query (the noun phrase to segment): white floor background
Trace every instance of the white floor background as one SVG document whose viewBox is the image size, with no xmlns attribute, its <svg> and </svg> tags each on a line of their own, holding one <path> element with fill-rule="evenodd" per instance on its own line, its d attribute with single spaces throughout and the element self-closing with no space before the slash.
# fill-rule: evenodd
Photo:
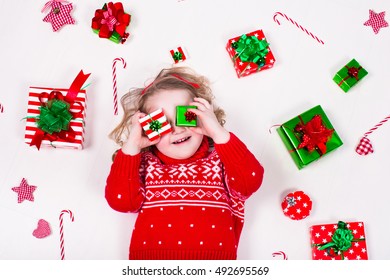
<svg viewBox="0 0 390 280">
<path fill-rule="evenodd" d="M 353 151 L 363 133 L 390 114 L 389 65 L 390 28 L 382 28 L 376 36 L 371 28 L 363 25 L 372 9 L 376 12 L 386 11 L 386 20 L 390 23 L 390 2 L 362 0 L 324 1 L 273 1 L 253 0 L 231 1 L 184 0 L 144 1 L 123 1 L 126 12 L 131 13 L 130 39 L 122 46 L 96 36 L 89 27 L 95 10 L 103 5 L 104 1 L 73 1 L 75 25 L 67 25 L 57 32 L 52 31 L 50 24 L 42 21 L 44 15 L 40 11 L 46 1 L 0 0 L 0 49 L 1 86 L 0 101 L 5 110 L 0 116 L 0 259 L 59 259 L 59 215 L 62 209 L 70 209 L 76 218 L 72 224 L 68 216 L 64 217 L 66 259 L 127 259 L 131 232 L 136 215 L 114 212 L 104 200 L 105 181 L 111 164 L 111 155 L 117 147 L 107 136 L 120 120 L 122 113 L 113 116 L 111 64 L 114 57 L 124 57 L 128 66 L 124 70 L 119 64 L 117 69 L 119 97 L 133 86 L 142 86 L 162 68 L 173 65 L 169 50 L 182 45 L 190 56 L 183 64 L 210 78 L 217 102 L 227 113 L 227 127 L 242 139 L 265 167 L 265 176 L 261 189 L 250 198 L 246 205 L 246 220 L 238 252 L 239 259 L 270 260 L 273 252 L 282 250 L 293 260 L 311 260 L 309 226 L 316 224 L 342 221 L 363 221 L 365 225 L 369 259 L 390 259 L 390 246 L 386 240 L 390 234 L 390 182 L 390 123 L 386 123 L 371 136 L 375 152 L 367 157 L 360 156 Z M 39 151 L 23 143 L 29 86 L 68 87 L 80 69 L 92 74 L 89 80 L 85 142 L 85 150 L 43 149 Z M 276 131 L 267 132 L 272 125 L 280 124 L 318 104 L 322 106 L 344 143 L 342 147 L 300 171 L 296 167 Z M 272 69 L 238 79 L 225 47 L 229 39 L 262 28 L 277 61 Z M 309 217 L 300 221 L 293 221 L 283 215 L 280 205 L 283 197 L 292 190 L 303 190 L 313 199 L 313 210 Z M 370 73 L 346 94 L 332 80 L 333 75 L 353 57 Z M 34 202 L 17 203 L 17 194 L 10 189 L 18 185 L 23 177 L 36 187 Z M 326 44 L 320 44 L 279 15 L 280 26 L 273 21 L 274 12 L 284 13 L 322 39 Z M 45 239 L 37 239 L 31 235 L 40 218 L 50 222 L 52 234 Z"/>
</svg>

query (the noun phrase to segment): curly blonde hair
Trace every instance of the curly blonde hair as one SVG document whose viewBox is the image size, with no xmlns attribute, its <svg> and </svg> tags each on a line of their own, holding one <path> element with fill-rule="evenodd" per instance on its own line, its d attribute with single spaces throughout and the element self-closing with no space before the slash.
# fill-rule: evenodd
<svg viewBox="0 0 390 280">
<path fill-rule="evenodd" d="M 223 126 L 225 123 L 225 114 L 223 110 L 213 104 L 214 95 L 213 95 L 207 78 L 197 74 L 194 71 L 187 67 L 173 67 L 171 68 L 161 70 L 152 83 L 144 88 L 133 88 L 121 98 L 121 103 L 124 113 L 122 120 L 118 125 L 109 135 L 109 137 L 122 147 L 124 141 L 127 139 L 130 132 L 129 128 L 132 116 L 138 111 L 145 112 L 147 108 L 145 108 L 146 100 L 160 90 L 186 89 L 193 97 L 198 97 L 203 98 L 214 106 L 214 112 L 219 122 Z M 194 87 L 189 83 L 194 83 L 199 85 L 199 89 Z"/>
</svg>

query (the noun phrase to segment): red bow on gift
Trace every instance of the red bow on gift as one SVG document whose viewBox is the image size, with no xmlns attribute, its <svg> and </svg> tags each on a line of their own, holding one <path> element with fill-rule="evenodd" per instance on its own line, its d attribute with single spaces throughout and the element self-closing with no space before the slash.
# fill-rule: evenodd
<svg viewBox="0 0 390 280">
<path fill-rule="evenodd" d="M 330 129 L 326 128 L 323 124 L 321 115 L 315 115 L 310 121 L 305 124 L 299 115 L 300 123 L 295 126 L 295 131 L 299 132 L 303 134 L 301 141 L 298 147 L 298 149 L 306 147 L 310 153 L 315 149 L 318 148 L 321 154 L 321 155 L 326 153 L 326 143 L 332 135 L 335 129 Z"/>
<path fill-rule="evenodd" d="M 99 9 L 95 11 L 95 16 L 92 20 L 92 29 L 99 29 L 99 37 L 104 38 L 110 38 L 113 32 L 116 31 L 122 38 L 125 34 L 125 31 L 130 22 L 130 15 L 125 13 L 124 12 L 123 6 L 121 2 L 114 3 L 110 2 L 104 5 L 103 9 Z"/>
</svg>

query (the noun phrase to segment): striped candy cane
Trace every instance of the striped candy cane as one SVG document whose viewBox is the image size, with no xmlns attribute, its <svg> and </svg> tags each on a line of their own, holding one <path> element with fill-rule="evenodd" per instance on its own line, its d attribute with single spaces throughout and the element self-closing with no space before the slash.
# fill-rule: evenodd
<svg viewBox="0 0 390 280">
<path fill-rule="evenodd" d="M 59 215 L 60 225 L 60 244 L 61 256 L 61 260 L 64 260 L 65 258 L 64 245 L 64 241 L 63 224 L 63 216 L 66 212 L 67 213 L 70 215 L 70 219 L 72 223 L 74 221 L 74 217 L 72 212 L 69 210 L 62 210 L 60 216 Z"/>
<path fill-rule="evenodd" d="M 278 12 L 276 12 L 273 17 L 274 21 L 280 25 L 280 22 L 276 19 L 277 15 L 281 15 L 297 27 L 301 29 L 302 31 L 306 32 L 306 34 L 311 36 L 311 37 L 319 42 L 319 43 L 324 44 L 324 42 L 316 36 L 310 32 L 305 28 L 300 25 L 296 22 L 290 18 L 285 14 Z"/>
<path fill-rule="evenodd" d="M 3 113 L 4 112 L 4 108 L 2 104 L 0 102 L 0 113 Z"/>
<path fill-rule="evenodd" d="M 272 255 L 273 257 L 278 256 L 283 256 L 283 260 L 288 260 L 288 258 L 286 254 L 282 251 L 277 251 L 279 252 L 274 252 Z"/>
<path fill-rule="evenodd" d="M 114 59 L 112 65 L 113 84 L 113 97 L 114 111 L 114 115 L 118 115 L 118 103 L 117 90 L 116 71 L 116 65 L 117 61 L 121 61 L 123 65 L 123 68 L 126 68 L 126 63 L 124 59 L 120 57 Z"/>
<path fill-rule="evenodd" d="M 355 150 L 358 154 L 362 155 L 366 155 L 370 153 L 373 153 L 374 151 L 371 143 L 367 136 L 374 132 L 376 130 L 386 122 L 390 119 L 390 115 L 389 115 L 377 124 L 364 134 Z"/>
</svg>

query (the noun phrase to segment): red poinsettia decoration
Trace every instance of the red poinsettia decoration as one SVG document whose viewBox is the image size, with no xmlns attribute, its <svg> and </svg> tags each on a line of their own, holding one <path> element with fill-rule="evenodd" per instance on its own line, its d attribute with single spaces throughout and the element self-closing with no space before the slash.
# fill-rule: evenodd
<svg viewBox="0 0 390 280">
<path fill-rule="evenodd" d="M 288 217 L 294 220 L 300 220 L 305 218 L 310 215 L 310 212 L 312 208 L 312 202 L 309 196 L 302 191 L 296 191 L 291 193 L 290 193 L 284 198 L 282 203 L 281 204 L 283 211 L 284 214 Z"/>
<path fill-rule="evenodd" d="M 300 123 L 296 125 L 295 130 L 297 132 L 302 133 L 302 137 L 301 142 L 298 146 L 298 149 L 305 148 L 310 152 L 316 149 L 318 149 L 321 155 L 326 153 L 326 143 L 331 137 L 335 129 L 329 129 L 324 126 L 321 115 L 315 115 L 310 121 L 304 124 L 302 118 Z"/>
<path fill-rule="evenodd" d="M 110 2 L 104 5 L 103 9 L 99 9 L 95 11 L 95 15 L 92 21 L 92 28 L 99 30 L 99 37 L 104 38 L 109 38 L 115 30 L 121 37 L 125 36 L 126 29 L 130 22 L 131 16 L 125 13 L 121 2 L 114 3 Z"/>
</svg>

